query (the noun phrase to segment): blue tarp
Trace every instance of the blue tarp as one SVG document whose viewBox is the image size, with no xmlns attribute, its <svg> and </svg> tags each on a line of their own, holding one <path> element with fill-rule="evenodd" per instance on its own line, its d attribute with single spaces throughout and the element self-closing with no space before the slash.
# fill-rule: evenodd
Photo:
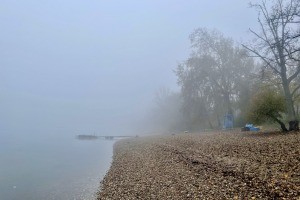
<svg viewBox="0 0 300 200">
<path fill-rule="evenodd" d="M 231 114 L 227 114 L 225 115 L 224 116 L 223 129 L 229 129 L 233 128 L 233 115 Z"/>
<path fill-rule="evenodd" d="M 246 124 L 245 127 L 249 128 L 250 131 L 258 131 L 261 130 L 257 127 L 253 127 L 255 126 L 252 124 Z"/>
</svg>

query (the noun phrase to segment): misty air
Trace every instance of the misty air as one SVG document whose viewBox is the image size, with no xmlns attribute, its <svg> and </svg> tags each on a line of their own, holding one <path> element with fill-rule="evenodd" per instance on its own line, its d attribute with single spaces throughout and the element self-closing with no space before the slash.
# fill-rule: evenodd
<svg viewBox="0 0 300 200">
<path fill-rule="evenodd" d="M 300 143 L 299 126 L 300 104 L 300 1 L 296 0 L 200 1 L 162 1 L 154 0 L 104 1 L 100 0 L 82 1 L 39 1 L 35 0 L 21 1 L 2 0 L 0 8 L 1 43 L 0 76 L 0 200 L 63 200 L 150 199 L 300 199 Z"/>
</svg>

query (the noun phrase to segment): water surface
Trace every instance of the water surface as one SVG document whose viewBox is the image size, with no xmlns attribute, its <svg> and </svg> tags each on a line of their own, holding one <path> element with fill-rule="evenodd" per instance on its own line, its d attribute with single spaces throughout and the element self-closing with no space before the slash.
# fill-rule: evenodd
<svg viewBox="0 0 300 200">
<path fill-rule="evenodd" d="M 21 199 L 36 200 L 48 200 L 53 199 L 57 200 L 92 199 L 95 193 L 100 186 L 100 182 L 109 168 L 112 157 L 112 148 L 114 141 L 104 140 L 91 140 L 87 141 L 77 140 L 74 135 L 64 135 L 49 136 L 38 135 L 27 137 L 18 136 L 2 133 L 0 135 L 0 200 L 17 200 Z"/>
</svg>

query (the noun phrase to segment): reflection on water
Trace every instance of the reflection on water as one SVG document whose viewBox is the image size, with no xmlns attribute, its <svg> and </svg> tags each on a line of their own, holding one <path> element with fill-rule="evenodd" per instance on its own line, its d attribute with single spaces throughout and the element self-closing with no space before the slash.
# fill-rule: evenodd
<svg viewBox="0 0 300 200">
<path fill-rule="evenodd" d="M 75 139 L 75 137 L 52 137 L 45 138 L 41 137 L 28 138 L 22 139 L 9 137 L 2 134 L 0 138 L 0 200 L 9 200 L 28 199 L 32 200 L 49 199 L 61 200 L 76 199 L 91 199 L 98 188 L 100 181 L 103 177 L 108 169 L 112 158 L 112 151 L 113 141 L 99 140 L 92 140 L 84 141 Z"/>
</svg>

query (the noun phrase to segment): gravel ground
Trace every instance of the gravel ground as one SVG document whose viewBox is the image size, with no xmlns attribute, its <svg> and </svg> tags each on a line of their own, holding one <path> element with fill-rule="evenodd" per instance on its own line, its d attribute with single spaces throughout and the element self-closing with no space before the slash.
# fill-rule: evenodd
<svg viewBox="0 0 300 200">
<path fill-rule="evenodd" d="M 290 133 L 285 135 L 280 133 L 259 133 L 221 132 L 223 133 L 190 134 L 181 134 L 162 136 L 143 137 L 118 141 L 115 145 L 112 166 L 103 180 L 97 199 L 177 199 L 293 199 L 300 200 L 300 133 Z"/>
</svg>

